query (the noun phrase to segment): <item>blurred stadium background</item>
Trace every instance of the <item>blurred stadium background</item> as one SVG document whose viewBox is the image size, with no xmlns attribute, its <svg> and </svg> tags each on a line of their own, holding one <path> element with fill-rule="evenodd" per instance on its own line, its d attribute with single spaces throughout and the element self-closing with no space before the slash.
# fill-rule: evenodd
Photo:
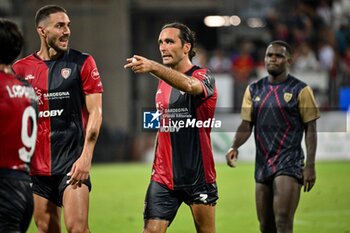
<svg viewBox="0 0 350 233">
<path fill-rule="evenodd" d="M 146 75 L 135 75 L 123 69 L 126 58 L 137 54 L 159 61 L 157 41 L 160 28 L 165 22 L 180 21 L 190 26 L 197 34 L 197 55 L 193 63 L 209 67 L 215 74 L 219 96 L 216 118 L 222 120 L 224 126 L 221 131 L 213 133 L 213 144 L 217 160 L 221 161 L 239 121 L 239 110 L 244 89 L 248 83 L 264 75 L 263 57 L 267 43 L 275 39 L 285 40 L 293 46 L 295 54 L 295 62 L 290 71 L 313 87 L 317 101 L 322 110 L 322 117 L 318 123 L 319 139 L 318 159 L 350 159 L 349 144 L 350 139 L 347 112 L 350 101 L 350 0 L 272 0 L 268 1 L 250 0 L 243 1 L 219 0 L 198 0 L 194 1 L 180 0 L 62 0 L 58 1 L 38 0 L 0 0 L 0 17 L 7 17 L 16 21 L 21 27 L 25 36 L 25 47 L 22 57 L 40 48 L 34 25 L 34 16 L 37 9 L 46 4 L 59 4 L 67 9 L 72 23 L 71 47 L 90 53 L 95 57 L 105 87 L 103 112 L 104 116 L 103 125 L 93 162 L 152 161 L 153 138 L 156 134 L 142 131 L 142 109 L 154 107 L 154 96 L 157 80 Z M 253 160 L 254 155 L 254 146 L 251 141 L 241 149 L 247 152 L 241 159 Z"/>
<path fill-rule="evenodd" d="M 123 69 L 126 58 L 138 53 L 160 62 L 157 41 L 160 28 L 166 22 L 179 21 L 190 26 L 197 34 L 197 55 L 193 63 L 209 67 L 215 74 L 219 94 L 218 107 L 215 118 L 222 120 L 223 128 L 212 133 L 212 141 L 218 168 L 218 181 L 220 186 L 221 200 L 218 206 L 218 232 L 256 232 L 257 224 L 254 208 L 253 166 L 254 144 L 252 138 L 240 150 L 240 160 L 250 161 L 239 170 L 231 171 L 223 164 L 225 152 L 229 147 L 236 128 L 239 123 L 239 109 L 244 89 L 248 83 L 264 75 L 263 59 L 266 46 L 271 40 L 280 39 L 285 40 L 293 46 L 295 53 L 295 61 L 290 71 L 314 89 L 316 99 L 322 111 L 318 124 L 319 138 L 317 159 L 322 160 L 318 166 L 318 184 L 312 194 L 303 196 L 296 218 L 296 232 L 350 233 L 350 226 L 348 220 L 350 215 L 349 190 L 348 178 L 350 174 L 350 118 L 349 114 L 350 96 L 350 0 L 271 0 L 267 1 L 255 0 L 236 1 L 226 0 L 64 0 L 57 1 L 41 0 L 0 0 L 0 16 L 15 20 L 20 25 L 25 37 L 25 47 L 21 56 L 25 56 L 40 48 L 34 24 L 34 16 L 37 9 L 45 4 L 59 4 L 67 9 L 72 23 L 71 47 L 90 53 L 95 57 L 104 85 L 103 108 L 104 116 L 103 125 L 94 157 L 93 175 L 94 191 L 91 196 L 91 224 L 93 232 L 139 232 L 142 226 L 142 204 L 150 173 L 151 165 L 133 162 L 150 162 L 153 158 L 153 145 L 155 133 L 142 131 L 142 109 L 154 107 L 154 95 L 158 81 L 146 75 L 135 75 Z M 181 211 L 169 232 L 188 232 L 188 225 L 192 224 L 187 207 L 181 207 Z M 33 223 L 29 232 L 35 232 Z M 130 177 L 130 179 L 118 179 L 118 177 Z M 118 164 L 104 165 L 110 162 Z"/>
</svg>

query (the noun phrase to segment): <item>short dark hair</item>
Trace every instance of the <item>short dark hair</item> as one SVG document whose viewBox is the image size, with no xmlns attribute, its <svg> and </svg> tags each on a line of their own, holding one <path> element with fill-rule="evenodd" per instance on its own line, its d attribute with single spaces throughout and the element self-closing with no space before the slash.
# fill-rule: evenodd
<svg viewBox="0 0 350 233">
<path fill-rule="evenodd" d="M 191 61 L 196 54 L 195 50 L 194 52 L 195 42 L 195 32 L 193 31 L 187 26 L 181 23 L 177 22 L 173 22 L 173 23 L 166 24 L 162 27 L 161 31 L 162 30 L 166 28 L 176 28 L 180 30 L 180 34 L 179 37 L 182 43 L 182 44 L 189 43 L 191 44 L 191 47 L 189 53 L 189 57 Z"/>
<path fill-rule="evenodd" d="M 66 13 L 67 15 L 67 11 L 62 7 L 57 5 L 48 5 L 41 7 L 36 13 L 35 18 L 35 22 L 36 28 L 39 24 L 39 23 L 47 18 L 52 14 L 60 12 Z"/>
<path fill-rule="evenodd" d="M 7 19 L 1 18 L 0 19 L 0 63 L 8 65 L 12 63 L 17 58 L 20 53 L 21 52 L 24 40 L 23 41 L 23 36 L 17 25 L 13 22 Z"/>
<path fill-rule="evenodd" d="M 292 49 L 290 45 L 286 42 L 281 40 L 276 40 L 271 42 L 270 41 L 269 46 L 272 45 L 279 45 L 286 48 L 286 49 L 289 54 L 290 57 L 292 54 Z"/>
</svg>

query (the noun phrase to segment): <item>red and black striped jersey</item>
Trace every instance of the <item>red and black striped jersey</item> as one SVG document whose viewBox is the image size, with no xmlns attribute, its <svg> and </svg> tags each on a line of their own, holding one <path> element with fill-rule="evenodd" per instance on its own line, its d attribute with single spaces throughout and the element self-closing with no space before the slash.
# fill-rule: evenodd
<svg viewBox="0 0 350 233">
<path fill-rule="evenodd" d="M 88 116 L 85 103 L 85 95 L 103 92 L 103 88 L 95 62 L 92 56 L 72 49 L 70 49 L 57 60 L 42 61 L 35 53 L 16 62 L 13 66 L 14 71 L 19 75 L 23 76 L 33 87 L 39 99 L 39 108 L 38 135 L 35 156 L 32 162 L 31 175 L 61 175 L 69 172 L 73 163 L 78 159 L 82 151 L 84 143 L 84 133 Z"/>
<path fill-rule="evenodd" d="M 0 72 L 0 122 L 1 126 L 0 135 L 0 169 L 9 169 L 23 171 L 29 174 L 29 165 L 35 149 L 37 133 L 37 112 L 38 110 L 37 97 L 32 87 L 23 79 L 7 74 Z"/>
<path fill-rule="evenodd" d="M 188 94 L 172 87 L 162 80 L 159 83 L 155 98 L 157 109 L 161 114 L 161 126 L 158 132 L 157 142 L 154 161 L 153 165 L 152 180 L 164 184 L 170 189 L 180 189 L 208 183 L 214 183 L 216 180 L 216 175 L 210 137 L 211 127 L 196 127 L 196 121 L 209 121 L 214 118 L 217 96 L 215 84 L 215 80 L 209 71 L 196 66 L 193 66 L 189 71 L 184 74 L 191 76 L 197 79 L 201 82 L 204 92 L 202 96 Z M 183 121 L 183 128 L 174 130 L 165 130 L 167 127 Z"/>
</svg>

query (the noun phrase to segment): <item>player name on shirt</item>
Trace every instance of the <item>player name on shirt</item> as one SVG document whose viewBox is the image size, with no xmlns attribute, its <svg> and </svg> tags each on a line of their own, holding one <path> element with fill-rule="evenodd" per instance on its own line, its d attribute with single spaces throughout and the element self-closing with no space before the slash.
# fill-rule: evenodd
<svg viewBox="0 0 350 233">
<path fill-rule="evenodd" d="M 18 85 L 14 85 L 10 86 L 6 85 L 6 89 L 8 92 L 10 98 L 27 98 L 35 100 L 37 100 L 37 97 L 34 91 L 31 87 L 29 87 Z"/>
</svg>

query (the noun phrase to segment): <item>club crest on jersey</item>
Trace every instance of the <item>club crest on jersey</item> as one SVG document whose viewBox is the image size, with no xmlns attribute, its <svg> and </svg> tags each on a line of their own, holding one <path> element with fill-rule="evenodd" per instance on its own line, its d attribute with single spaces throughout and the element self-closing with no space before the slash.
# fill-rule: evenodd
<svg viewBox="0 0 350 233">
<path fill-rule="evenodd" d="M 291 94 L 293 93 L 289 93 L 287 92 L 285 93 L 284 94 L 284 99 L 287 103 L 291 100 L 293 95 Z"/>
<path fill-rule="evenodd" d="M 62 69 L 61 70 L 61 76 L 65 79 L 66 79 L 70 76 L 71 72 L 71 69 L 69 68 L 64 68 Z"/>
</svg>

